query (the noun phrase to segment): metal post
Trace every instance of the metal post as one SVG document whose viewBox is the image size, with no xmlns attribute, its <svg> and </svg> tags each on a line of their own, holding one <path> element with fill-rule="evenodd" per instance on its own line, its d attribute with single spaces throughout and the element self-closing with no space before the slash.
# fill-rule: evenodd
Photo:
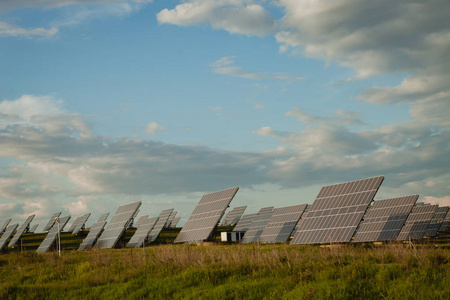
<svg viewBox="0 0 450 300">
<path fill-rule="evenodd" d="M 60 258 L 61 256 L 61 247 L 60 232 L 60 222 L 58 217 L 56 217 L 56 221 L 58 224 L 58 252 Z"/>
</svg>

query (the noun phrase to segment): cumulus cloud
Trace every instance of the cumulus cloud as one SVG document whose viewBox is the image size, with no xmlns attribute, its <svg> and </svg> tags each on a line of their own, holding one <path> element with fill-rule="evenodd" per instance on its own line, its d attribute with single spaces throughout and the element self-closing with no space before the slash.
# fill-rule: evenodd
<svg viewBox="0 0 450 300">
<path fill-rule="evenodd" d="M 156 123 L 156 122 L 152 122 L 148 124 L 145 131 L 149 134 L 152 135 L 156 134 L 158 130 L 159 131 L 163 131 L 166 130 L 166 127 L 163 126 Z"/>
</svg>

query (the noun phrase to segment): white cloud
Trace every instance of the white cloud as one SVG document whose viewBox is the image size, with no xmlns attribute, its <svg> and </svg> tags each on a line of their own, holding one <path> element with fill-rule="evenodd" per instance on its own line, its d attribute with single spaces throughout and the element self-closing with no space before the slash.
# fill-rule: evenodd
<svg viewBox="0 0 450 300">
<path fill-rule="evenodd" d="M 325 117 L 312 115 L 305 112 L 300 108 L 296 107 L 286 113 L 286 116 L 295 116 L 299 122 L 306 124 L 312 124 L 329 123 L 343 125 L 362 125 L 365 123 L 360 120 L 361 116 L 360 112 L 357 112 L 345 110 L 338 110 L 334 111 L 335 116 L 327 116 Z"/>
<path fill-rule="evenodd" d="M 159 131 L 163 131 L 166 130 L 166 127 L 163 126 L 156 123 L 156 122 L 152 122 L 148 124 L 145 131 L 149 134 L 152 135 L 156 134 L 158 130 Z"/>
<path fill-rule="evenodd" d="M 56 27 L 52 27 L 48 29 L 42 28 L 34 28 L 30 29 L 22 28 L 22 27 L 11 24 L 6 23 L 4 22 L 0 22 L 0 36 L 24 36 L 31 37 L 35 36 L 46 37 L 48 38 L 53 36 L 57 34 L 58 32 L 58 28 Z"/>
</svg>

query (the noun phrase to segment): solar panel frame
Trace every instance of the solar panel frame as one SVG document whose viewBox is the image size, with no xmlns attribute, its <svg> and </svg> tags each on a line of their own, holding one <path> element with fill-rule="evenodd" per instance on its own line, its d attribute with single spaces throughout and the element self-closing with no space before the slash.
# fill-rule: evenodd
<svg viewBox="0 0 450 300">
<path fill-rule="evenodd" d="M 121 237 L 130 223 L 132 219 L 141 205 L 141 201 L 136 202 L 120 206 L 106 228 L 97 240 L 97 244 L 98 248 L 103 249 L 110 248 L 114 248 Z"/>
<path fill-rule="evenodd" d="M 248 206 L 238 206 L 240 207 L 235 207 L 230 211 L 226 214 L 221 223 L 221 226 L 227 226 L 237 224 L 237 223 L 240 219 L 244 213 L 247 207 Z"/>
<path fill-rule="evenodd" d="M 275 209 L 268 223 L 261 234 L 258 240 L 261 243 L 284 243 L 288 240 L 305 210 L 308 204 L 300 204 L 296 205 L 278 208 Z"/>
<path fill-rule="evenodd" d="M 36 224 L 32 227 L 31 228 L 29 231 L 29 233 L 35 233 L 36 229 L 38 228 L 39 224 Z"/>
<path fill-rule="evenodd" d="M 68 222 L 70 220 L 71 216 L 67 216 L 59 218 L 59 226 L 52 226 L 47 235 L 40 245 L 36 251 L 38 254 L 47 252 L 54 244 L 55 242 L 59 232 L 61 232 Z"/>
<path fill-rule="evenodd" d="M 12 219 L 7 219 L 9 220 L 6 220 L 0 228 L 0 235 L 3 234 L 8 226 Z"/>
<path fill-rule="evenodd" d="M 167 209 L 162 211 L 160 214 L 156 223 L 148 235 L 147 239 L 150 243 L 155 241 L 164 227 L 168 219 L 172 213 L 173 212 L 173 208 L 169 209 Z"/>
<path fill-rule="evenodd" d="M 272 216 L 274 212 L 274 207 L 272 206 L 270 207 L 266 207 L 261 209 L 252 221 L 252 222 L 248 229 L 245 233 L 243 237 L 240 242 L 244 244 L 257 242 L 260 236 L 261 235 Z"/>
<path fill-rule="evenodd" d="M 77 234 L 85 228 L 85 224 L 89 218 L 91 214 L 92 213 L 88 213 L 79 218 L 78 222 L 75 225 L 72 231 L 72 234 Z"/>
<path fill-rule="evenodd" d="M 175 217 L 172 221 L 170 225 L 170 228 L 175 228 L 179 222 L 181 218 L 182 217 Z"/>
<path fill-rule="evenodd" d="M 107 223 L 106 221 L 99 221 L 94 224 L 91 227 L 88 234 L 79 247 L 78 250 L 88 250 L 92 248 L 95 244 L 97 240 L 104 228 Z"/>
<path fill-rule="evenodd" d="M 441 207 L 438 207 L 436 210 L 434 215 L 429 224 L 425 233 L 425 236 L 430 237 L 435 237 L 441 226 L 449 210 L 449 206 L 445 206 Z"/>
<path fill-rule="evenodd" d="M 56 218 L 60 216 L 61 214 L 61 212 L 58 212 L 56 213 L 52 216 L 48 222 L 44 227 L 43 232 L 47 232 L 51 229 L 55 222 Z"/>
<path fill-rule="evenodd" d="M 12 247 L 16 245 L 16 244 L 19 240 L 24 232 L 26 232 L 29 228 L 29 226 L 35 216 L 34 214 L 32 215 L 30 215 L 21 226 L 17 229 L 15 234 L 13 238 L 11 240 L 8 245 L 8 247 Z"/>
<path fill-rule="evenodd" d="M 290 244 L 315 244 L 332 243 L 349 242 L 353 236 L 370 203 L 371 203 L 380 186 L 384 179 L 384 176 L 379 176 L 348 182 L 340 183 L 322 187 L 313 203 L 306 213 L 304 213 L 293 239 Z"/>
<path fill-rule="evenodd" d="M 241 218 L 235 226 L 232 231 L 243 231 L 243 232 L 247 231 L 253 221 L 253 220 L 258 214 L 259 213 L 254 213 L 252 214 L 248 214 L 241 217 Z"/>
<path fill-rule="evenodd" d="M 0 238 L 0 252 L 2 252 L 6 246 L 7 243 L 9 238 L 13 235 L 14 231 L 16 230 L 19 225 L 20 224 L 12 224 L 14 225 L 9 225 L 6 229 L 4 233 Z"/>
<path fill-rule="evenodd" d="M 131 238 L 126 246 L 128 248 L 138 248 L 142 246 L 146 241 L 149 234 L 154 227 L 157 222 L 159 218 L 160 217 L 154 217 L 152 218 L 148 218 L 142 221 L 142 222 L 137 229 L 134 234 Z"/>
<path fill-rule="evenodd" d="M 414 206 L 397 238 L 399 241 L 412 239 L 413 240 L 419 240 L 423 238 L 425 234 L 427 228 L 430 222 L 433 217 L 438 205 L 424 205 L 420 204 Z"/>
<path fill-rule="evenodd" d="M 420 195 L 408 195 L 410 196 L 399 197 L 374 201 L 373 204 L 368 209 L 356 232 L 352 241 L 356 243 L 361 242 L 379 242 L 392 241 L 396 240 L 410 213 L 419 196 Z"/>
<path fill-rule="evenodd" d="M 223 190 L 203 195 L 196 207 L 174 241 L 174 243 L 187 243 L 207 241 L 211 236 L 214 230 L 217 226 L 224 213 L 239 189 L 239 187 L 234 187 Z"/>
</svg>

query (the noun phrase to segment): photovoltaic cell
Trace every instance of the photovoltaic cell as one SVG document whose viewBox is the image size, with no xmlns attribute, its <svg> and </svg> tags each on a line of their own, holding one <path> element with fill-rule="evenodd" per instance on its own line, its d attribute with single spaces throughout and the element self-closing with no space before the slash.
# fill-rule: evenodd
<svg viewBox="0 0 450 300">
<path fill-rule="evenodd" d="M 450 225 L 450 209 L 447 213 L 447 214 L 443 221 L 439 230 L 440 231 L 442 232 L 447 230 L 447 229 Z"/>
<path fill-rule="evenodd" d="M 201 199 L 184 226 L 173 243 L 192 242 L 201 242 L 209 239 L 214 229 L 218 224 L 224 213 L 237 192 L 239 188 L 238 187 L 234 187 L 228 189 L 204 195 Z"/>
<path fill-rule="evenodd" d="M 43 232 L 46 232 L 50 230 L 54 224 L 57 217 L 59 217 L 61 214 L 61 212 L 58 212 L 53 215 L 45 226 L 43 230 Z"/>
<path fill-rule="evenodd" d="M 437 233 L 442 225 L 443 222 L 449 210 L 449 206 L 445 206 L 443 207 L 438 207 L 426 230 L 425 236 L 432 237 L 436 236 Z"/>
<path fill-rule="evenodd" d="M 58 232 L 61 232 L 71 217 L 67 216 L 59 218 L 59 227 L 57 223 L 50 229 L 46 237 L 42 242 L 36 251 L 36 253 L 43 253 L 48 251 L 54 244 L 57 238 L 58 234 Z"/>
<path fill-rule="evenodd" d="M 245 233 L 241 241 L 241 243 L 250 243 L 257 242 L 261 234 L 264 230 L 265 228 L 272 216 L 274 211 L 273 207 L 265 207 L 267 208 L 262 208 L 258 213 L 258 214 L 253 220 L 247 231 Z"/>
<path fill-rule="evenodd" d="M 364 216 L 364 218 L 356 232 L 354 237 L 353 242 L 372 242 L 391 241 L 396 240 L 412 209 L 419 196 L 419 195 L 408 196 L 395 198 L 375 201 L 369 208 Z"/>
<path fill-rule="evenodd" d="M 29 228 L 29 226 L 35 215 L 30 215 L 26 220 L 17 230 L 14 236 L 11 240 L 8 246 L 9 247 L 11 247 L 15 245 L 19 240 L 24 232 L 26 232 Z"/>
<path fill-rule="evenodd" d="M 103 214 L 102 214 L 97 222 L 99 222 L 106 221 L 109 215 L 109 213 L 105 213 Z"/>
<path fill-rule="evenodd" d="M 29 231 L 29 233 L 35 233 L 36 229 L 38 228 L 39 224 L 37 224 L 33 226 Z"/>
<path fill-rule="evenodd" d="M 95 243 L 100 235 L 105 226 L 107 222 L 105 221 L 99 221 L 94 224 L 91 227 L 88 234 L 79 247 L 78 250 L 88 250 L 94 247 Z"/>
<path fill-rule="evenodd" d="M 78 218 L 77 219 L 74 223 L 73 225 L 74 227 L 72 231 L 73 234 L 77 234 L 81 231 L 84 230 L 86 221 L 87 221 L 91 214 L 89 213 L 88 213 L 83 216 Z"/>
<path fill-rule="evenodd" d="M 248 214 L 243 216 L 238 222 L 234 228 L 233 231 L 243 231 L 243 232 L 247 231 L 251 224 L 252 224 L 253 220 L 258 214 L 256 213 L 252 214 Z"/>
<path fill-rule="evenodd" d="M 138 201 L 138 202 L 131 203 L 126 205 L 120 206 L 106 228 L 101 235 L 97 242 L 98 248 L 103 249 L 110 248 L 114 248 L 139 208 L 142 202 Z"/>
<path fill-rule="evenodd" d="M 239 221 L 243 214 L 247 206 L 239 206 L 241 207 L 236 207 L 234 208 L 226 214 L 222 222 L 221 221 L 221 226 L 227 226 L 237 224 L 238 220 Z"/>
<path fill-rule="evenodd" d="M 175 228 L 179 222 L 181 218 L 182 217 L 175 217 L 171 223 L 170 226 L 170 228 Z"/>
<path fill-rule="evenodd" d="M 0 235 L 4 233 L 7 227 L 11 220 L 12 219 L 7 219 L 9 220 L 6 220 L 0 228 Z"/>
<path fill-rule="evenodd" d="M 365 212 L 379 188 L 385 177 L 379 176 L 355 181 L 326 186 L 321 189 L 317 197 L 307 212 L 303 215 L 297 230 L 290 244 L 309 244 L 339 242 L 349 242 L 351 239 Z"/>
<path fill-rule="evenodd" d="M 149 242 L 153 242 L 156 240 L 171 214 L 172 214 L 173 210 L 173 208 L 171 209 L 163 210 L 160 214 L 158 218 L 158 220 L 149 234 L 147 239 L 148 239 Z"/>
<path fill-rule="evenodd" d="M 398 241 L 413 239 L 413 240 L 422 239 L 430 222 L 433 217 L 438 205 L 426 205 L 420 204 L 414 206 L 405 223 L 397 239 Z"/>
<path fill-rule="evenodd" d="M 135 224 L 134 224 L 136 228 L 138 228 L 142 222 L 148 219 L 149 215 L 143 215 L 145 216 L 141 216 Z"/>
<path fill-rule="evenodd" d="M 284 243 L 288 240 L 305 210 L 308 204 L 301 204 L 299 205 L 290 206 L 275 209 L 273 214 L 264 230 L 261 234 L 259 238 L 259 243 Z"/>
<path fill-rule="evenodd" d="M 178 212 L 179 211 L 173 211 L 169 217 L 164 227 L 165 228 L 169 228 L 171 223 L 176 216 Z"/>
<path fill-rule="evenodd" d="M 126 247 L 129 248 L 137 248 L 142 246 L 144 242 L 146 242 L 148 236 L 150 232 L 158 221 L 159 217 L 155 217 L 151 218 L 148 218 L 141 222 L 141 223 L 132 237 L 128 243 Z"/>
<path fill-rule="evenodd" d="M 18 226 L 18 224 L 14 224 L 7 227 L 5 233 L 1 236 L 0 241 L 0 252 L 2 252 L 6 245 L 8 240 L 12 235 Z"/>
</svg>

